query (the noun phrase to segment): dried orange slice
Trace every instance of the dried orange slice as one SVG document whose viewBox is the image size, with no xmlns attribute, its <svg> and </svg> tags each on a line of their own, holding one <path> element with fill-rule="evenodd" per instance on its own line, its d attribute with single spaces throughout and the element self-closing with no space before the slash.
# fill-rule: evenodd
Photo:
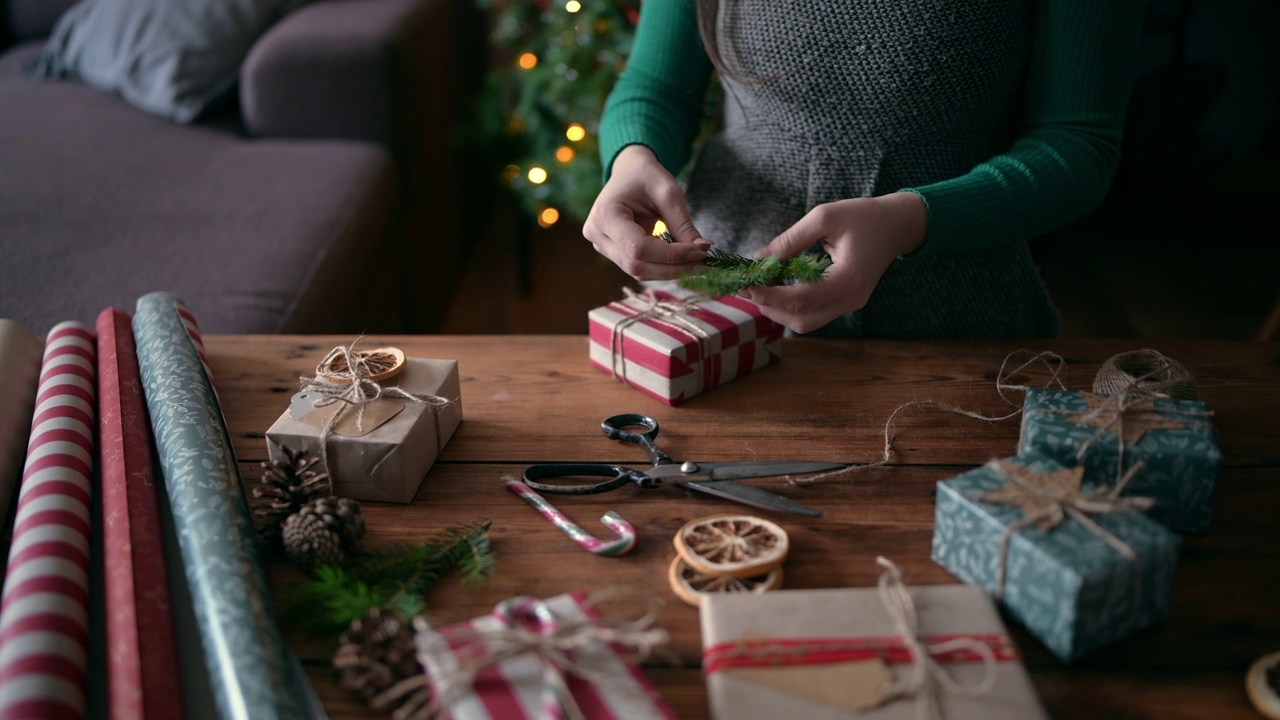
<svg viewBox="0 0 1280 720">
<path fill-rule="evenodd" d="M 681 556 L 677 555 L 669 566 L 668 579 L 674 593 L 683 601 L 696 607 L 700 605 L 703 597 L 709 594 L 724 593 L 751 593 L 758 594 L 781 587 L 783 578 L 783 570 L 779 565 L 761 576 L 741 578 L 725 576 L 712 576 L 701 574 L 687 565 Z"/>
<path fill-rule="evenodd" d="M 342 348 L 337 348 L 325 358 L 317 369 L 317 375 L 330 382 L 348 384 L 357 376 L 377 382 L 394 377 L 404 370 L 406 359 L 403 351 L 395 347 L 383 347 L 369 350 L 354 350 L 350 354 L 356 367 L 354 371 L 348 364 L 346 356 Z"/>
<path fill-rule="evenodd" d="M 716 515 L 693 520 L 685 524 L 675 535 L 674 542 L 678 554 L 691 569 L 703 575 L 739 578 L 750 578 L 765 575 L 782 564 L 789 550 L 788 534 L 779 526 L 769 520 L 747 515 Z"/>
</svg>

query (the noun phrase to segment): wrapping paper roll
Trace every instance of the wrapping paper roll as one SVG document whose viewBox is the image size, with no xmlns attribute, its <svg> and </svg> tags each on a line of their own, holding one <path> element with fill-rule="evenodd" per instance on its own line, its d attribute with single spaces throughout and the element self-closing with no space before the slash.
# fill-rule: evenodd
<svg viewBox="0 0 1280 720">
<path fill-rule="evenodd" d="M 180 300 L 168 293 L 152 293 L 139 299 L 134 319 L 139 365 L 162 472 L 213 691 L 222 718 L 264 720 L 306 717 L 305 691 L 289 673 L 289 655 L 273 619 L 265 579 L 256 554 L 253 529 L 241 488 L 236 462 L 193 319 Z"/>
<path fill-rule="evenodd" d="M 183 718 L 182 692 L 162 534 L 149 421 L 146 413 L 130 316 L 110 308 L 98 316 L 99 435 L 104 569 L 106 653 L 108 658 L 107 697 L 109 717 L 148 720 Z"/>
<path fill-rule="evenodd" d="M 0 719 L 37 718 L 81 718 L 86 716 L 86 658 L 88 634 L 89 575 L 95 403 L 95 345 L 93 333 L 83 324 L 68 322 L 55 326 L 47 337 L 14 527 L 7 578 L 0 607 Z"/>
<path fill-rule="evenodd" d="M 0 319 L 0 398 L 4 398 L 0 405 L 0 526 L 7 520 L 22 471 L 40 373 L 42 345 L 39 339 L 21 324 L 13 320 Z M 6 535 L 0 542 L 0 557 L 7 558 L 9 540 Z"/>
</svg>

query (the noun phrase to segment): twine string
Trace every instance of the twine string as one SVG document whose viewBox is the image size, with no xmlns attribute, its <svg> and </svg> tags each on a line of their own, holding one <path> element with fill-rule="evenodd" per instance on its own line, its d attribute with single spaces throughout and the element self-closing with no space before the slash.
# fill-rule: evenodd
<svg viewBox="0 0 1280 720">
<path fill-rule="evenodd" d="M 330 436 L 343 413 L 355 407 L 357 427 L 363 427 L 365 408 L 383 398 L 393 398 L 426 406 L 437 417 L 434 424 L 436 451 L 441 450 L 442 438 L 438 415 L 441 409 L 452 403 L 451 399 L 428 393 L 411 393 L 395 385 L 383 385 L 369 377 L 382 369 L 371 366 L 367 358 L 357 353 L 354 348 L 362 338 L 358 338 L 348 346 L 336 346 L 318 364 L 314 375 L 300 377 L 302 392 L 311 392 L 321 396 L 313 407 L 320 408 L 341 404 L 341 408 L 330 416 L 322 427 L 319 439 L 321 461 L 329 476 L 330 492 L 333 493 L 334 469 L 329 463 L 328 448 Z M 345 364 L 345 370 L 332 370 L 335 360 L 340 358 Z"/>
<path fill-rule="evenodd" d="M 911 400 L 901 404 L 888 416 L 883 428 L 883 448 L 881 458 L 871 462 L 850 465 L 840 469 L 802 477 L 785 476 L 784 480 L 793 485 L 804 485 L 843 478 L 868 469 L 888 465 L 891 461 L 895 448 L 896 437 L 894 430 L 895 421 L 902 412 L 917 407 L 934 407 L 946 412 L 992 423 L 1004 421 L 1017 416 L 1023 412 L 1023 405 L 1010 398 L 1007 393 L 1013 391 L 1024 392 L 1032 387 L 1056 387 L 1066 390 L 1062 377 L 1066 360 L 1049 350 L 1032 354 L 1014 367 L 1015 359 L 1032 351 L 1022 349 L 1010 353 L 1005 357 L 997 374 L 995 386 L 998 396 L 1015 410 L 1005 414 L 987 414 L 963 408 L 953 404 L 931 399 Z M 1049 377 L 1042 386 L 1015 383 L 1011 380 L 1037 363 L 1044 366 L 1049 371 Z"/>
<path fill-rule="evenodd" d="M 495 628 L 480 630 L 471 629 L 450 633 L 449 643 L 461 646 L 453 652 L 441 653 L 449 661 L 444 669 L 433 675 L 434 697 L 419 717 L 433 718 L 443 716 L 450 706 L 473 691 L 476 679 L 483 672 L 515 657 L 532 654 L 540 665 L 543 686 L 542 716 L 559 720 L 586 720 L 568 687 L 567 676 L 574 675 L 596 686 L 620 692 L 644 692 L 638 688 L 575 657 L 575 652 L 595 644 L 624 649 L 634 662 L 643 662 L 669 641 L 668 632 L 652 627 L 657 615 L 656 599 L 650 603 L 647 612 L 636 620 L 603 619 L 566 622 L 557 616 L 544 601 L 529 597 L 515 597 L 499 603 L 492 616 L 500 622 Z M 420 659 L 425 668 L 433 655 L 428 647 L 448 644 L 419 617 L 414 620 L 419 634 L 432 633 L 432 642 L 420 644 Z M 592 606 L 621 591 L 610 589 L 589 597 L 585 604 Z"/>
<path fill-rule="evenodd" d="M 710 356 L 710 333 L 687 316 L 699 309 L 699 303 L 707 298 L 696 295 L 681 299 L 660 300 L 651 288 L 638 293 L 630 288 L 623 287 L 625 299 L 618 303 L 634 312 L 620 321 L 612 329 L 610 341 L 611 376 L 630 386 L 626 372 L 625 348 L 624 337 L 626 330 L 638 323 L 649 321 L 684 334 L 695 342 L 699 369 L 697 374 L 698 392 L 704 391 L 709 368 L 704 367 Z"/>
<path fill-rule="evenodd" d="M 899 674 L 896 680 L 884 690 L 883 703 L 902 697 L 916 697 L 917 716 L 922 720 L 931 720 L 941 717 L 939 690 L 946 693 L 968 696 L 978 696 L 989 692 L 996 682 L 997 660 L 994 652 L 988 644 L 972 638 L 956 638 L 938 643 L 927 643 L 921 640 L 918 617 L 914 603 L 902 579 L 901 571 L 894 563 L 883 557 L 877 557 L 876 563 L 884 569 L 878 581 L 879 595 L 897 633 L 906 645 L 912 659 L 910 670 Z M 973 684 L 960 683 L 943 669 L 942 665 L 933 658 L 933 654 L 966 650 L 980 656 L 985 672 L 981 681 Z"/>
</svg>

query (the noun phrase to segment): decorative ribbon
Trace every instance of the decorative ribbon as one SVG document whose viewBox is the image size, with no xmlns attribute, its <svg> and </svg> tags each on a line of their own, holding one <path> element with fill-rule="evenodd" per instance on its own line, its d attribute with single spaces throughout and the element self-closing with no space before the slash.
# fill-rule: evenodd
<svg viewBox="0 0 1280 720">
<path fill-rule="evenodd" d="M 545 601 L 521 595 L 496 605 L 493 615 L 502 624 L 491 630 L 466 630 L 449 633 L 449 642 L 463 644 L 455 650 L 454 668 L 433 677 L 434 701 L 415 717 L 433 717 L 443 714 L 455 702 L 471 692 L 479 673 L 518 656 L 532 654 L 542 667 L 543 689 L 540 718 L 547 720 L 586 720 L 568 686 L 566 675 L 574 675 L 596 686 L 628 688 L 611 675 L 597 670 L 574 658 L 574 651 L 595 644 L 620 647 L 630 652 L 636 661 L 643 661 L 668 641 L 668 632 L 650 627 L 656 618 L 656 607 L 651 607 L 643 617 L 631 622 L 599 619 L 567 622 L 557 616 Z M 414 620 L 418 633 L 433 632 L 420 616 Z M 591 607 L 612 591 L 606 591 L 584 601 Z M 437 635 L 436 642 L 444 642 L 443 636 Z M 420 648 L 420 657 L 428 651 Z M 424 656 L 421 664 L 428 666 Z"/>
<path fill-rule="evenodd" d="M 913 601 L 897 566 L 883 556 L 876 561 L 884 570 L 878 581 L 879 596 L 890 618 L 895 635 L 889 637 L 746 639 L 716 645 L 704 651 L 704 671 L 708 676 L 718 671 L 738 667 L 771 667 L 781 665 L 812 665 L 878 659 L 889 664 L 911 665 L 891 685 L 882 689 L 880 704 L 907 697 L 916 697 L 918 717 L 925 720 L 942 717 L 937 692 L 968 696 L 979 696 L 990 691 L 996 680 L 996 663 L 1019 660 L 1018 651 L 1009 636 L 1003 633 L 922 635 Z M 985 670 L 983 680 L 971 685 L 957 682 L 941 667 L 946 664 L 982 662 Z"/>
<path fill-rule="evenodd" d="M 1035 524 L 1043 531 L 1050 531 L 1057 527 L 1068 517 L 1075 519 L 1126 558 L 1134 568 L 1130 612 L 1136 610 L 1141 588 L 1137 571 L 1138 557 L 1133 548 L 1088 517 L 1127 511 L 1144 511 L 1154 502 L 1150 497 L 1118 497 L 1124 488 L 1144 463 L 1138 461 L 1113 488 L 1084 493 L 1079 489 L 1083 468 L 1071 468 L 1048 473 L 1039 473 L 1023 466 L 1004 460 L 990 461 L 987 466 L 1006 482 L 1002 488 L 982 494 L 975 499 L 983 502 L 1021 507 L 1024 514 L 1022 518 L 1006 527 L 1002 534 L 995 597 L 1003 598 L 1010 541 L 1014 533 L 1023 528 Z"/>
<path fill-rule="evenodd" d="M 345 406 L 330 417 L 322 428 L 319 440 L 321 461 L 333 482 L 333 470 L 328 459 L 328 439 L 342 412 L 353 406 L 357 412 L 357 425 L 362 425 L 365 407 L 381 398 L 394 398 L 425 405 L 436 417 L 434 424 L 436 452 L 443 446 L 438 415 L 441 409 L 451 403 L 451 399 L 427 393 L 412 393 L 394 385 L 384 385 L 369 378 L 382 368 L 371 367 L 367 359 L 357 354 L 354 349 L 362 338 L 357 338 L 352 344 L 333 348 L 318 364 L 314 376 L 300 378 L 303 392 L 315 392 L 323 397 L 313 406 L 319 408 L 341 403 Z M 334 370 L 330 368 L 336 358 L 343 358 L 345 370 Z"/>
<path fill-rule="evenodd" d="M 1142 349 L 1115 355 L 1105 361 L 1095 376 L 1092 390 L 1098 395 L 1115 395 L 1133 391 L 1137 391 L 1175 399 L 1198 400 L 1198 391 L 1193 377 L 1185 366 L 1153 349 Z"/>
<path fill-rule="evenodd" d="M 710 332 L 686 316 L 700 309 L 698 303 L 706 299 L 700 296 L 681 299 L 659 300 L 651 288 L 639 293 L 624 287 L 625 299 L 616 304 L 633 311 L 633 314 L 619 321 L 613 328 L 610 339 L 611 371 L 612 376 L 627 385 L 624 337 L 626 330 L 634 324 L 650 321 L 684 334 L 696 343 L 697 356 L 694 360 L 699 366 L 697 392 L 705 391 L 710 370 L 705 361 L 710 357 Z"/>
</svg>

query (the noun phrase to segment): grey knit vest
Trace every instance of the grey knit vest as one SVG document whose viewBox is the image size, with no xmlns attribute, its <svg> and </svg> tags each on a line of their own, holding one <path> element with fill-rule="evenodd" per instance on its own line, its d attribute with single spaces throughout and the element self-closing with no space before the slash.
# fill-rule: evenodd
<svg viewBox="0 0 1280 720">
<path fill-rule="evenodd" d="M 721 78 L 726 91 L 721 129 L 704 145 L 689 181 L 688 196 L 696 227 L 715 243 L 746 255 L 763 246 L 817 205 L 842 199 L 878 195 L 965 175 L 976 165 L 1007 148 L 1020 122 L 1034 6 L 1032 0 L 843 0 L 796 2 L 773 0 L 723 0 L 718 35 L 723 61 L 743 79 Z M 884 275 L 866 307 L 834 322 L 816 334 L 875 337 L 956 337 L 1049 336 L 1057 333 L 1058 319 L 1023 241 L 995 250 L 897 260 Z"/>
</svg>

